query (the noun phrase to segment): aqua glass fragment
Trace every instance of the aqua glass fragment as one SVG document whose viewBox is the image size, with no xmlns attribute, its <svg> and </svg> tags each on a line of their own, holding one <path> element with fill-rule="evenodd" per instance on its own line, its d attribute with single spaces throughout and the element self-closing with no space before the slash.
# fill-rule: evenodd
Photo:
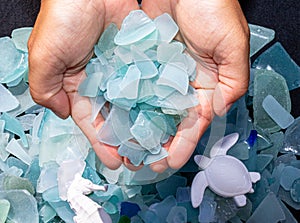
<svg viewBox="0 0 300 223">
<path fill-rule="evenodd" d="M 144 52 L 150 50 L 155 47 L 156 43 L 157 45 L 158 35 L 159 35 L 157 30 L 154 31 L 142 39 L 134 43 L 134 46 L 138 48 L 140 50 Z"/>
<path fill-rule="evenodd" d="M 280 129 L 285 129 L 289 126 L 294 122 L 294 119 L 292 115 L 284 109 L 272 95 L 268 95 L 263 101 L 262 105 L 264 109 L 268 114 L 276 123 L 278 125 L 282 128 Z"/>
<path fill-rule="evenodd" d="M 288 191 L 290 190 L 293 184 L 296 179 L 300 178 L 300 169 L 290 166 L 286 166 L 283 170 L 281 174 L 280 183 L 283 188 Z"/>
<path fill-rule="evenodd" d="M 153 211 L 158 217 L 161 223 L 162 222 L 166 222 L 167 217 L 173 207 L 175 207 L 177 203 L 176 204 L 176 199 L 172 196 L 168 196 L 162 201 L 158 203 L 152 204 L 149 208 L 149 210 Z"/>
<path fill-rule="evenodd" d="M 35 191 L 34 187 L 33 186 L 29 180 L 27 179 L 15 176 L 10 176 L 8 175 L 4 177 L 3 182 L 3 190 L 27 190 L 30 194 L 34 195 Z"/>
<path fill-rule="evenodd" d="M 165 85 L 161 85 L 156 84 L 152 86 L 154 87 L 153 88 L 154 94 L 155 96 L 162 100 L 166 98 L 172 94 L 173 93 L 175 93 L 176 89 L 173 88 Z M 149 100 L 146 100 L 146 104 L 148 101 Z M 158 105 L 157 107 L 159 107 Z"/>
<path fill-rule="evenodd" d="M 104 31 L 101 36 L 97 44 L 97 46 L 104 53 L 107 58 L 111 56 L 113 53 L 114 49 L 116 46 L 114 42 L 114 38 L 118 32 L 119 31 L 116 25 L 117 24 L 111 23 Z"/>
<path fill-rule="evenodd" d="M 143 221 L 141 222 L 146 223 L 160 222 L 160 220 L 156 213 L 154 211 L 150 210 L 143 210 L 145 211 L 141 211 L 139 214 L 139 215 L 142 219 Z"/>
<path fill-rule="evenodd" d="M 155 95 L 154 90 L 155 86 L 152 81 L 148 79 L 143 79 L 145 80 L 140 80 L 138 96 L 138 103 L 142 103 L 146 101 Z"/>
<path fill-rule="evenodd" d="M 61 201 L 60 196 L 59 198 L 59 193 L 58 188 L 59 187 L 56 186 L 52 187 L 43 192 L 42 195 L 43 200 L 47 201 L 48 202 L 57 202 Z"/>
<path fill-rule="evenodd" d="M 58 183 L 57 180 L 57 176 L 58 166 L 56 163 L 52 162 L 48 162 L 41 170 L 41 173 L 37 182 L 37 187 L 36 189 L 38 193 L 42 193 L 47 190 L 51 188 L 56 187 Z"/>
<path fill-rule="evenodd" d="M 181 186 L 177 187 L 176 194 L 176 199 L 178 203 L 186 202 L 190 202 L 191 198 L 190 195 L 191 197 L 191 191 L 190 187 L 179 187 Z"/>
<path fill-rule="evenodd" d="M 5 223 L 9 212 L 10 206 L 10 204 L 8 200 L 4 199 L 0 199 L 0 221 L 1 223 Z"/>
<path fill-rule="evenodd" d="M 42 221 L 47 223 L 51 221 L 56 215 L 56 213 L 54 209 L 48 204 L 45 204 L 40 208 L 39 213 L 40 216 Z"/>
<path fill-rule="evenodd" d="M 178 206 L 174 206 L 170 211 L 166 219 L 166 222 L 169 223 L 186 223 L 187 221 L 187 212 L 186 208 Z"/>
<path fill-rule="evenodd" d="M 217 204 L 216 210 L 216 214 L 215 215 L 218 220 L 222 222 L 226 222 L 237 214 L 238 209 L 233 199 L 231 199 L 220 197 L 216 197 L 215 201 Z"/>
<path fill-rule="evenodd" d="M 131 50 L 125 47 L 121 46 L 117 46 L 114 50 L 114 54 L 120 58 L 125 64 L 129 64 L 132 63 L 133 59 L 131 54 Z"/>
<path fill-rule="evenodd" d="M 240 142 L 236 144 L 231 148 L 230 149 L 227 154 L 235 157 L 240 160 L 247 160 L 249 157 L 249 146 L 247 142 Z"/>
<path fill-rule="evenodd" d="M 63 201 L 60 201 L 56 202 L 49 202 L 50 206 L 54 209 L 57 214 L 64 222 L 68 223 L 72 223 L 74 222 L 73 218 L 75 215 L 73 211 L 70 207 L 68 203 L 69 202 Z"/>
<path fill-rule="evenodd" d="M 174 57 L 179 54 L 182 54 L 184 49 L 184 48 L 183 44 L 177 41 L 173 41 L 175 42 L 167 43 L 164 42 L 157 46 L 157 61 L 161 64 L 166 64 Z"/>
<path fill-rule="evenodd" d="M 122 98 L 122 95 L 121 95 L 119 87 L 122 81 L 122 79 L 121 77 L 117 77 L 117 78 L 109 80 L 107 83 L 107 91 L 105 95 L 104 94 L 104 98 L 106 95 L 106 99 L 110 101 L 111 100 L 118 98 Z"/>
<path fill-rule="evenodd" d="M 35 120 L 36 115 L 34 114 L 27 114 L 17 117 L 17 121 L 18 119 L 24 130 L 24 131 L 28 131 L 31 130 L 33 123 L 34 118 Z"/>
<path fill-rule="evenodd" d="M 94 122 L 100 112 L 100 111 L 106 102 L 105 98 L 102 96 L 98 96 L 94 98 L 90 98 L 91 106 L 92 104 L 92 108 L 91 119 L 90 117 L 91 122 Z"/>
<path fill-rule="evenodd" d="M 96 97 L 97 96 L 100 85 L 101 82 L 103 77 L 103 73 L 101 72 L 94 72 L 96 73 L 89 74 L 80 85 L 78 88 L 78 93 L 82 96 L 92 97 Z"/>
<path fill-rule="evenodd" d="M 120 30 L 116 35 L 114 39 L 115 44 L 120 45 L 128 45 L 136 42 L 140 40 L 151 33 L 156 29 L 155 23 L 141 10 L 137 10 L 130 12 L 128 16 L 124 19 Z"/>
<path fill-rule="evenodd" d="M 10 167 L 16 167 L 22 170 L 24 174 L 26 172 L 28 168 L 28 164 L 25 163 L 21 160 L 13 156 L 10 156 L 6 161 L 7 165 Z"/>
<path fill-rule="evenodd" d="M 271 29 L 264 27 L 252 24 L 247 24 L 249 25 L 250 33 L 250 57 L 251 57 L 264 47 L 266 45 L 274 39 L 275 35 L 275 31 Z"/>
<path fill-rule="evenodd" d="M 268 154 L 258 154 L 256 160 L 256 171 L 261 172 L 268 166 L 273 159 L 273 156 Z"/>
<path fill-rule="evenodd" d="M 18 143 L 16 139 L 12 138 L 6 147 L 6 151 L 12 154 L 17 157 L 17 158 L 21 160 L 29 166 L 32 160 L 32 159 L 24 148 Z"/>
<path fill-rule="evenodd" d="M 159 32 L 159 41 L 162 42 L 166 42 L 168 43 L 172 41 L 170 40 L 173 40 L 179 30 L 179 29 L 177 25 L 170 15 L 166 13 L 163 14 L 155 18 L 154 21 L 156 28 Z"/>
<path fill-rule="evenodd" d="M 276 159 L 279 152 L 281 148 L 282 149 L 284 139 L 284 135 L 283 132 L 277 132 L 270 135 L 270 140 L 272 141 L 273 145 L 270 147 L 261 151 L 261 154 L 269 154 L 273 156 L 275 160 Z"/>
<path fill-rule="evenodd" d="M 252 203 L 248 198 L 247 201 L 246 205 L 242 207 L 238 210 L 237 215 L 239 218 L 245 222 L 246 222 L 247 219 L 251 216 L 252 212 Z"/>
<path fill-rule="evenodd" d="M 291 112 L 291 102 L 287 85 L 283 77 L 277 73 L 273 71 L 269 70 L 257 70 L 256 75 L 254 81 L 254 95 L 253 99 L 254 119 L 254 124 L 267 131 L 271 133 L 276 132 L 280 130 L 280 128 L 267 113 L 263 108 L 262 103 L 266 96 L 272 95 L 277 101 L 287 112 Z"/>
<path fill-rule="evenodd" d="M 6 112 L 14 109 L 19 106 L 19 102 L 14 95 L 1 84 L 0 85 L 0 112 Z"/>
<path fill-rule="evenodd" d="M 24 52 L 28 52 L 27 45 L 28 40 L 33 28 L 31 27 L 21 27 L 23 28 L 18 28 L 13 30 L 11 35 L 12 37 L 12 39 L 17 49 L 18 49 Z"/>
<path fill-rule="evenodd" d="M 130 65 L 125 76 L 122 80 L 119 85 L 120 91 L 120 95 L 122 95 L 122 98 L 131 99 L 136 99 L 138 96 L 139 84 L 141 76 L 141 73 L 137 66 L 133 65 L 131 67 Z"/>
<path fill-rule="evenodd" d="M 215 215 L 217 204 L 214 200 L 214 199 L 208 196 L 204 196 L 203 200 L 201 203 L 199 207 L 199 216 L 198 218 L 199 222 L 213 222 L 215 219 Z"/>
<path fill-rule="evenodd" d="M 13 222 L 32 223 L 39 223 L 39 217 L 37 207 L 37 202 L 35 198 L 29 193 L 25 190 L 10 190 L 8 191 L 0 191 L 0 199 L 4 199 L 8 201 L 10 203 L 10 207 L 8 215 L 8 219 L 12 220 Z"/>
<path fill-rule="evenodd" d="M 118 153 L 120 156 L 127 157 L 133 165 L 138 166 L 141 164 L 147 154 L 145 150 L 138 144 L 133 142 L 128 141 L 128 142 L 121 144 L 121 145 L 118 150 Z"/>
<path fill-rule="evenodd" d="M 294 181 L 290 189 L 291 198 L 296 202 L 300 202 L 300 177 L 295 180 Z"/>
<path fill-rule="evenodd" d="M 185 187 L 187 183 L 187 182 L 186 178 L 180 176 L 174 175 L 156 184 L 156 188 L 158 192 L 158 195 L 163 199 L 164 199 L 171 195 L 175 196 L 177 191 L 177 187 Z M 172 185 L 172 187 L 169 186 Z"/>
<path fill-rule="evenodd" d="M 300 68 L 292 59 L 283 47 L 279 42 L 277 42 L 265 51 L 256 59 L 252 65 L 253 68 L 260 69 L 271 69 L 283 76 L 285 79 L 289 90 L 292 90 L 296 88 L 300 87 Z"/>
<path fill-rule="evenodd" d="M 7 159 L 10 154 L 7 150 L 6 152 L 6 149 L 5 149 L 8 143 L 9 137 L 9 133 L 0 133 L 0 158 L 3 162 L 4 161 Z"/>
<path fill-rule="evenodd" d="M 284 140 L 284 144 L 281 150 L 280 151 L 285 153 L 287 152 L 291 152 L 298 155 L 300 154 L 300 140 L 299 142 L 300 134 L 300 117 L 299 117 L 295 119 L 294 123 L 290 126 L 289 126 L 285 132 Z"/>
<path fill-rule="evenodd" d="M 161 73 L 160 72 L 159 78 L 156 83 L 159 85 L 165 85 L 174 88 L 180 92 L 181 94 L 186 95 L 188 90 L 189 82 L 189 80 L 188 75 L 186 71 L 181 68 L 183 67 L 176 63 L 168 63 L 164 68 Z"/>
<path fill-rule="evenodd" d="M 285 220 L 285 216 L 280 204 L 276 195 L 271 192 L 270 192 L 260 204 L 256 209 L 252 215 L 247 221 L 247 223 L 266 222 L 278 222 L 284 220 Z M 271 210 L 273 211 L 268 211 Z"/>
<path fill-rule="evenodd" d="M 24 173 L 24 177 L 29 180 L 36 190 L 36 188 L 38 179 L 40 175 L 40 169 L 38 157 L 34 157 L 32 161 L 26 172 Z"/>
</svg>

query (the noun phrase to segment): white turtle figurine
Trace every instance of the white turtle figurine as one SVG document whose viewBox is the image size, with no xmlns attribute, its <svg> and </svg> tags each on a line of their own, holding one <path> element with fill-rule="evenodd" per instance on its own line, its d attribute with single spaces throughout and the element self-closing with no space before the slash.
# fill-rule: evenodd
<svg viewBox="0 0 300 223">
<path fill-rule="evenodd" d="M 253 193 L 252 184 L 260 180 L 260 174 L 256 172 L 249 172 L 245 166 L 241 161 L 234 157 L 226 154 L 229 149 L 236 143 L 239 137 L 238 133 L 234 133 L 224 137 L 215 143 L 210 152 L 210 158 L 201 155 L 197 155 L 193 158 L 198 165 L 203 170 L 198 173 L 193 180 L 191 188 L 191 201 L 194 208 L 198 207 L 201 204 L 206 187 L 208 187 L 217 194 L 223 197 L 233 197 L 238 207 L 246 206 L 246 196 L 243 194 L 249 193 Z"/>
</svg>

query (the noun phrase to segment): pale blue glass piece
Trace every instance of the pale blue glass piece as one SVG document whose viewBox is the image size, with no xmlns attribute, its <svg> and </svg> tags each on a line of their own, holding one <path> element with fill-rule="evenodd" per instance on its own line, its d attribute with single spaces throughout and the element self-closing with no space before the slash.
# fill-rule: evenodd
<svg viewBox="0 0 300 223">
<path fill-rule="evenodd" d="M 63 201 L 59 201 L 57 202 L 49 202 L 50 206 L 54 209 L 58 216 L 66 223 L 74 223 L 73 216 L 74 218 L 75 214 L 73 210 L 70 207 L 68 203 L 69 202 Z"/>
<path fill-rule="evenodd" d="M 284 211 L 283 211 L 276 195 L 271 192 L 270 192 L 255 210 L 252 215 L 247 221 L 247 223 L 266 222 L 279 222 L 285 220 L 285 216 Z"/>
<path fill-rule="evenodd" d="M 158 71 L 155 65 L 151 59 L 143 52 L 133 45 L 131 46 L 131 50 L 134 62 L 138 69 L 140 70 L 141 74 L 141 79 L 147 79 L 155 77 L 158 73 Z"/>
<path fill-rule="evenodd" d="M 124 76 L 126 73 L 128 69 L 128 65 L 122 61 L 119 57 L 115 55 L 116 56 L 113 56 L 109 62 L 113 67 L 116 72 L 117 72 L 118 76 Z"/>
<path fill-rule="evenodd" d="M 96 97 L 98 93 L 100 84 L 104 75 L 102 72 L 94 72 L 96 73 L 89 74 L 79 86 L 78 89 L 78 93 L 82 96 L 92 97 Z"/>
<path fill-rule="evenodd" d="M 174 206 L 170 211 L 166 219 L 166 222 L 169 223 L 186 223 L 187 221 L 187 212 L 186 208 L 178 206 Z"/>
<path fill-rule="evenodd" d="M 35 114 L 27 114 L 17 117 L 17 121 L 18 119 L 19 121 L 22 126 L 24 130 L 24 131 L 28 131 L 32 129 L 33 125 L 33 122 L 36 116 Z"/>
<path fill-rule="evenodd" d="M 148 210 L 144 210 L 138 213 L 138 214 L 142 219 L 143 221 L 141 222 L 146 223 L 160 222 L 160 220 L 156 213 L 154 211 Z"/>
<path fill-rule="evenodd" d="M 259 127 L 271 133 L 279 131 L 281 128 L 273 120 L 267 113 L 263 108 L 262 103 L 266 96 L 271 95 L 275 98 L 278 102 L 287 112 L 291 112 L 291 102 L 288 88 L 285 79 L 279 74 L 271 70 L 257 70 L 254 81 L 254 91 L 253 104 L 254 114 L 253 112 L 254 118 L 254 125 Z"/>
<path fill-rule="evenodd" d="M 231 148 L 230 149 L 227 154 L 235 157 L 240 160 L 247 160 L 249 157 L 249 149 L 250 149 L 248 144 L 246 143 L 248 142 L 240 142 L 236 144 Z"/>
<path fill-rule="evenodd" d="M 264 109 L 268 114 L 276 123 L 278 125 L 283 129 L 285 129 L 291 125 L 294 121 L 294 117 L 283 107 L 278 102 L 272 95 L 267 95 L 263 101 L 262 105 Z"/>
<path fill-rule="evenodd" d="M 204 198 L 199 207 L 199 216 L 198 218 L 199 222 L 214 222 L 215 218 L 215 215 L 217 204 L 214 200 L 214 199 L 208 196 L 204 196 Z"/>
<path fill-rule="evenodd" d="M 163 136 L 163 131 L 159 128 L 150 120 L 143 113 L 139 113 L 138 117 L 133 125 L 130 129 L 131 133 L 141 146 L 148 150 L 150 150 L 160 145 L 160 141 L 162 136 Z"/>
<path fill-rule="evenodd" d="M 92 107 L 91 118 L 90 117 L 91 122 L 94 122 L 96 118 L 100 112 L 106 102 L 105 98 L 102 96 L 98 96 L 94 98 L 90 98 L 91 103 Z"/>
<path fill-rule="evenodd" d="M 8 143 L 9 138 L 9 136 L 10 138 L 9 133 L 0 133 L 0 159 L 3 161 L 5 161 L 8 157 L 10 153 L 5 150 L 7 149 L 5 149 Z"/>
<path fill-rule="evenodd" d="M 40 216 L 42 221 L 43 222 L 47 223 L 51 221 L 56 216 L 56 212 L 55 211 L 50 205 L 46 203 L 47 204 L 45 204 L 40 208 L 39 213 Z"/>
<path fill-rule="evenodd" d="M 154 90 L 155 86 L 152 81 L 153 80 L 147 79 L 143 79 L 145 80 L 140 80 L 138 96 L 138 103 L 141 103 L 146 101 L 155 95 L 155 94 Z"/>
<path fill-rule="evenodd" d="M 165 13 L 155 18 L 154 21 L 156 28 L 159 32 L 159 41 L 164 42 L 171 42 L 179 31 L 179 28 L 175 22 L 169 14 Z"/>
<path fill-rule="evenodd" d="M 119 31 L 116 25 L 117 24 L 111 23 L 104 31 L 101 36 L 97 44 L 97 45 L 102 52 L 104 52 L 105 55 L 108 59 L 112 55 L 116 46 L 114 42 L 114 38 L 118 32 Z"/>
<path fill-rule="evenodd" d="M 179 91 L 181 94 L 186 95 L 188 91 L 189 82 L 189 78 L 187 73 L 185 69 L 184 71 L 181 66 L 179 64 L 175 63 L 168 63 L 164 68 L 161 73 L 160 72 L 159 78 L 156 83 L 159 85 L 165 85 L 173 88 Z"/>
<path fill-rule="evenodd" d="M 0 133 L 3 133 L 5 128 L 5 121 L 0 119 Z"/>
<path fill-rule="evenodd" d="M 131 99 L 136 99 L 138 96 L 139 84 L 141 76 L 141 73 L 139 69 L 134 65 L 129 66 L 129 67 L 125 76 L 122 80 L 119 85 L 120 91 L 121 96 L 122 94 L 122 98 Z"/>
<path fill-rule="evenodd" d="M 297 219 L 294 218 L 297 216 L 294 217 L 290 210 L 289 210 L 283 202 L 279 199 L 278 198 L 279 204 L 280 204 L 283 211 L 284 211 L 285 217 L 285 222 L 294 223 L 298 223 Z"/>
<path fill-rule="evenodd" d="M 298 155 L 300 154 L 300 140 L 299 142 L 300 134 L 300 117 L 299 117 L 295 119 L 294 123 L 290 126 L 289 126 L 285 132 L 284 140 L 284 144 L 281 150 L 280 151 L 285 153 L 287 152 L 291 152 Z"/>
<path fill-rule="evenodd" d="M 160 85 L 157 84 L 153 85 L 153 90 L 156 97 L 157 95 L 157 97 L 162 99 L 166 98 L 172 94 L 173 93 L 175 93 L 176 89 L 165 85 Z"/>
<path fill-rule="evenodd" d="M 267 44 L 273 40 L 275 36 L 275 31 L 271 29 L 264 27 L 252 24 L 247 24 L 249 25 L 250 33 L 250 57 L 251 57 L 264 47 Z"/>
<path fill-rule="evenodd" d="M 154 48 L 157 43 L 159 34 L 157 30 L 154 31 L 137 42 L 134 43 L 134 46 L 138 48 L 139 50 L 144 52 L 150 49 Z"/>
<path fill-rule="evenodd" d="M 272 155 L 266 154 L 258 154 L 256 160 L 256 171 L 261 172 L 268 166 L 273 159 L 274 157 Z"/>
<path fill-rule="evenodd" d="M 168 156 L 168 152 L 162 147 L 160 147 L 159 152 L 160 153 L 154 154 L 146 154 L 146 155 L 143 160 L 144 165 L 148 165 L 152 163 L 156 162 L 165 158 Z"/>
<path fill-rule="evenodd" d="M 8 214 L 8 218 L 12 221 L 14 222 L 31 223 L 39 223 L 39 217 L 37 207 L 37 202 L 35 198 L 29 193 L 25 190 L 10 190 L 8 191 L 0 191 L 0 199 L 4 199 L 8 201 L 10 204 L 10 209 Z"/>
<path fill-rule="evenodd" d="M 6 113 L 3 113 L 0 117 L 0 119 L 5 121 L 5 130 L 6 130 L 17 135 L 21 138 L 23 145 L 23 146 L 27 148 L 29 146 L 28 141 L 23 128 L 21 124 L 16 118 L 12 117 Z"/>
<path fill-rule="evenodd" d="M 260 153 L 263 154 L 269 154 L 273 156 L 275 160 L 275 157 L 276 159 L 279 152 L 281 148 L 282 149 L 284 139 L 284 135 L 283 132 L 277 132 L 270 135 L 270 140 L 272 141 L 273 145 L 270 147 L 261 151 Z"/>
<path fill-rule="evenodd" d="M 0 221 L 1 223 L 5 223 L 9 212 L 10 206 L 10 204 L 8 200 L 4 199 L 0 199 Z"/>
<path fill-rule="evenodd" d="M 35 194 L 35 190 L 33 186 L 29 180 L 21 177 L 10 175 L 5 175 L 3 181 L 3 190 L 7 190 L 5 191 L 12 190 L 27 190 L 30 194 L 34 195 Z"/>
<path fill-rule="evenodd" d="M 16 167 L 22 170 L 24 174 L 26 172 L 29 166 L 21 160 L 13 156 L 11 156 L 6 160 L 6 164 L 10 167 Z"/>
<path fill-rule="evenodd" d="M 119 87 L 122 81 L 122 79 L 121 77 L 117 77 L 117 78 L 110 80 L 107 82 L 107 91 L 105 95 L 106 95 L 108 100 L 112 100 L 118 98 L 122 98 L 123 95 L 121 94 L 120 89 Z"/>
<path fill-rule="evenodd" d="M 155 31 L 156 27 L 154 22 L 141 10 L 135 10 L 130 12 L 128 16 L 124 19 L 120 30 L 116 35 L 114 39 L 115 44 L 120 45 L 128 45 L 136 42 L 142 39 L 146 36 Z"/>
<path fill-rule="evenodd" d="M 124 63 L 128 65 L 132 63 L 133 61 L 132 54 L 131 56 L 131 51 L 128 47 L 118 46 L 114 49 L 114 54 L 120 58 Z"/>
<path fill-rule="evenodd" d="M 166 222 L 167 217 L 170 212 L 172 208 L 176 206 L 176 200 L 174 196 L 169 196 L 162 201 L 161 202 L 150 205 L 149 210 L 153 211 L 158 217 L 160 221 L 158 222 Z"/>
<path fill-rule="evenodd" d="M 156 189 L 158 192 L 158 194 L 162 200 L 172 195 L 173 196 L 175 197 L 177 190 L 178 187 L 185 187 L 187 184 L 187 179 L 184 177 L 178 175 L 174 175 L 160 182 L 156 183 Z M 172 185 L 172 187 L 169 186 Z"/>
<path fill-rule="evenodd" d="M 121 144 L 118 150 L 118 153 L 120 156 L 127 157 L 134 166 L 139 166 L 142 162 L 143 161 L 145 156 L 147 155 L 146 150 L 145 150 L 139 145 L 130 141 L 122 144 Z"/>
<path fill-rule="evenodd" d="M 31 163 L 32 159 L 24 148 L 18 143 L 16 139 L 12 138 L 6 147 L 6 151 L 15 156 L 22 161 L 28 165 Z"/>
<path fill-rule="evenodd" d="M 92 167 L 87 163 L 83 173 L 82 176 L 84 178 L 88 179 L 93 183 L 98 185 L 102 184 L 102 181 L 95 169 L 96 168 Z"/>
<path fill-rule="evenodd" d="M 190 202 L 191 200 L 191 191 L 190 187 L 179 187 L 181 186 L 177 187 L 176 194 L 176 199 L 178 203 L 186 202 Z"/>
<path fill-rule="evenodd" d="M 291 188 L 293 184 L 296 179 L 300 178 L 300 169 L 290 166 L 286 166 L 283 170 L 280 179 L 280 184 L 285 190 L 289 191 Z"/>
<path fill-rule="evenodd" d="M 183 44 L 177 41 L 174 41 L 170 43 L 166 43 L 164 42 L 157 46 L 157 61 L 161 64 L 166 64 L 173 58 L 177 55 L 180 54 L 182 54 L 184 50 L 185 49 Z"/>
<path fill-rule="evenodd" d="M 292 59 L 283 47 L 279 42 L 277 42 L 265 51 L 253 62 L 252 67 L 258 69 L 271 69 L 283 76 L 285 79 L 289 90 L 292 90 L 296 88 L 300 87 L 300 68 Z"/>
<path fill-rule="evenodd" d="M 24 52 L 28 52 L 27 46 L 28 40 L 33 28 L 31 27 L 21 27 L 23 28 L 18 28 L 13 30 L 11 35 L 12 37 L 12 39 L 17 49 L 18 49 Z"/>
<path fill-rule="evenodd" d="M 290 189 L 291 198 L 296 202 L 300 202 L 300 175 L 299 178 L 295 180 L 294 181 Z"/>
<path fill-rule="evenodd" d="M 111 102 L 111 103 L 127 111 L 128 111 L 132 108 L 136 106 L 137 100 L 135 99 L 129 99 L 121 98 L 117 98 L 109 101 Z M 106 95 L 107 94 L 104 94 L 104 98 Z"/>
<path fill-rule="evenodd" d="M 281 187 L 280 186 L 278 193 L 278 195 L 277 196 L 288 205 L 292 208 L 296 210 L 300 210 L 300 202 L 295 202 L 292 198 L 290 192 L 285 190 Z"/>
<path fill-rule="evenodd" d="M 38 178 L 39 178 L 41 170 L 40 172 L 39 160 L 38 157 L 34 157 L 30 165 L 24 174 L 24 177 L 29 180 L 30 180 L 30 181 L 36 190 L 37 184 Z"/>
<path fill-rule="evenodd" d="M 52 162 L 48 162 L 47 164 L 44 164 L 44 166 L 41 170 L 41 172 L 37 183 L 37 187 L 36 189 L 38 193 L 42 193 L 51 188 L 56 187 L 58 183 L 57 180 L 57 176 L 58 166 L 56 163 Z"/>
<path fill-rule="evenodd" d="M 246 205 L 240 208 L 237 213 L 237 217 L 238 215 L 239 217 L 242 221 L 246 222 L 247 219 L 251 216 L 253 208 L 252 203 L 250 199 L 247 199 L 247 201 Z"/>
<path fill-rule="evenodd" d="M 186 54 L 183 54 L 184 62 L 185 65 L 187 69 L 187 71 L 189 78 L 190 81 L 194 81 L 196 79 L 197 71 L 197 64 L 195 60 L 190 56 Z"/>
<path fill-rule="evenodd" d="M 19 102 L 15 96 L 1 84 L 0 85 L 0 112 L 6 112 L 14 109 L 18 107 L 19 106 Z"/>
</svg>

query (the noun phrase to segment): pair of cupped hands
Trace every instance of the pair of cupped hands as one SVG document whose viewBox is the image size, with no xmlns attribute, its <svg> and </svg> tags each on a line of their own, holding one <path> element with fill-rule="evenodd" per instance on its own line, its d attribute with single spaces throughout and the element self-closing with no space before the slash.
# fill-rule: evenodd
<svg viewBox="0 0 300 223">
<path fill-rule="evenodd" d="M 93 48 L 103 31 L 109 24 L 114 23 L 120 27 L 124 18 L 133 10 L 142 9 L 150 18 L 154 18 L 164 13 L 169 13 L 178 25 L 180 30 L 176 38 L 187 46 L 189 52 L 197 62 L 197 75 L 195 80 L 190 84 L 195 88 L 198 95 L 199 105 L 190 109 L 187 116 L 178 127 L 177 134 L 173 137 L 163 146 L 169 153 L 168 157 L 149 165 L 154 172 L 162 172 L 168 168 L 178 169 L 186 163 L 192 154 L 199 140 L 211 122 L 215 114 L 221 116 L 225 114 L 233 103 L 246 92 L 248 86 L 249 70 L 249 31 L 247 23 L 237 0 L 143 0 L 141 7 L 136 0 L 42 0 L 40 11 L 28 43 L 29 53 L 29 84 L 32 97 L 37 103 L 49 108 L 62 118 L 66 118 L 71 115 L 73 119 L 87 137 L 100 160 L 110 169 L 117 169 L 122 163 L 131 170 L 137 170 L 142 167 L 136 167 L 131 164 L 128 158 L 119 156 L 116 148 L 99 142 L 96 136 L 104 121 L 100 114 L 92 124 L 90 120 L 92 106 L 88 97 L 79 96 L 77 89 L 86 76 L 84 68 L 93 55 Z"/>
</svg>

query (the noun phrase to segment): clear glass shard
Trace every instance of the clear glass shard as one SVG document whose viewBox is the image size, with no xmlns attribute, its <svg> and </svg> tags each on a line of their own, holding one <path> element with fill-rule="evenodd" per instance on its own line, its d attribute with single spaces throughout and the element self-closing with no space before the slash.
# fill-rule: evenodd
<svg viewBox="0 0 300 223">
<path fill-rule="evenodd" d="M 0 85 L 0 112 L 6 112 L 14 109 L 18 107 L 19 106 L 19 102 L 15 96 L 5 87 L 1 84 Z"/>
<path fill-rule="evenodd" d="M 164 42 L 171 42 L 171 40 L 173 40 L 179 30 L 178 26 L 177 25 L 170 15 L 166 13 L 163 14 L 155 18 L 154 21 L 156 28 L 159 32 L 159 41 Z"/>
<path fill-rule="evenodd" d="M 170 212 L 172 208 L 176 206 L 176 200 L 173 196 L 169 196 L 162 201 L 161 202 L 150 205 L 149 210 L 153 211 L 158 217 L 160 221 L 158 222 L 166 222 L 167 217 Z"/>
<path fill-rule="evenodd" d="M 78 93 L 82 96 L 92 97 L 96 97 L 98 93 L 101 82 L 104 75 L 102 72 L 94 72 L 96 73 L 89 74 L 79 86 L 78 89 Z"/>
<path fill-rule="evenodd" d="M 10 206 L 10 202 L 8 200 L 4 199 L 0 199 L 0 222 L 6 222 L 7 217 L 9 212 Z"/>
<path fill-rule="evenodd" d="M 118 150 L 119 155 L 123 156 L 128 158 L 133 165 L 138 166 L 141 164 L 147 154 L 146 150 L 136 143 L 128 141 L 128 142 L 121 144 L 121 145 Z"/>
<path fill-rule="evenodd" d="M 161 64 L 166 64 L 174 57 L 179 54 L 182 54 L 184 49 L 184 48 L 183 44 L 177 41 L 174 41 L 170 43 L 166 43 L 164 42 L 157 46 L 157 61 Z"/>
<path fill-rule="evenodd" d="M 98 48 L 105 54 L 106 58 L 107 58 L 111 57 L 113 53 L 116 46 L 114 42 L 114 38 L 118 32 L 119 31 L 116 25 L 117 24 L 111 23 L 104 31 L 101 36 L 97 44 Z"/>
<path fill-rule="evenodd" d="M 28 40 L 33 28 L 31 27 L 21 27 L 23 28 L 18 28 L 13 30 L 11 35 L 12 37 L 12 39 L 17 49 L 18 49 L 24 52 L 28 52 L 27 45 Z"/>
<path fill-rule="evenodd" d="M 275 31 L 271 29 L 264 27 L 252 24 L 249 24 L 250 34 L 250 57 L 257 53 L 260 50 L 266 45 L 274 39 L 275 35 Z"/>
<path fill-rule="evenodd" d="M 91 119 L 90 117 L 91 122 L 94 122 L 96 118 L 100 112 L 101 108 L 102 109 L 106 102 L 105 98 L 102 96 L 96 96 L 98 97 L 90 98 L 90 99 L 92 107 Z"/>
<path fill-rule="evenodd" d="M 122 98 L 132 99 L 136 99 L 138 97 L 139 83 L 140 82 L 141 74 L 140 70 L 134 65 L 129 66 L 129 67 L 125 76 L 122 80 L 119 86 L 120 88 L 120 93 L 122 96 Z"/>
<path fill-rule="evenodd" d="M 170 211 L 166 219 L 166 222 L 169 223 L 186 223 L 187 221 L 187 211 L 185 207 L 175 206 L 170 210 Z"/>
<path fill-rule="evenodd" d="M 15 156 L 21 160 L 29 166 L 32 160 L 32 159 L 29 155 L 17 141 L 14 138 L 10 140 L 10 141 L 6 147 L 6 151 L 7 151 Z"/>
</svg>

